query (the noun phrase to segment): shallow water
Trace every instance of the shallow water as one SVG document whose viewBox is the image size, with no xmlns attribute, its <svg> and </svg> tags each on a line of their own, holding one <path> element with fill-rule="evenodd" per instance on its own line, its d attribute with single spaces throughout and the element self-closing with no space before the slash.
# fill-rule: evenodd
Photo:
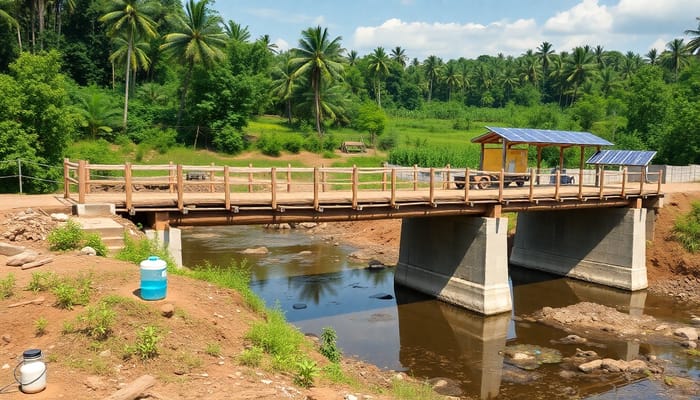
<svg viewBox="0 0 700 400">
<path fill-rule="evenodd" d="M 632 382 L 612 378 L 566 379 L 560 377 L 561 366 L 557 364 L 544 365 L 533 371 L 524 371 L 504 363 L 502 352 L 506 347 L 520 344 L 535 345 L 558 350 L 564 357 L 573 355 L 577 347 L 595 350 L 600 356 L 630 360 L 640 355 L 652 355 L 669 360 L 666 371 L 693 379 L 700 379 L 700 360 L 687 357 L 679 346 L 657 346 L 620 341 L 599 341 L 600 346 L 589 348 L 584 345 L 552 344 L 569 333 L 538 324 L 513 321 L 512 315 L 529 314 L 545 306 L 559 307 L 590 300 L 634 314 L 645 313 L 666 321 L 689 322 L 691 310 L 680 309 L 666 299 L 642 292 L 631 293 L 515 267 L 510 268 L 514 310 L 512 314 L 484 317 L 432 299 L 411 290 L 394 286 L 392 268 L 371 272 L 365 264 L 350 261 L 347 256 L 354 249 L 347 246 L 336 246 L 302 232 L 267 230 L 253 226 L 185 228 L 182 235 L 183 263 L 192 267 L 206 261 L 223 266 L 244 261 L 251 267 L 253 274 L 252 288 L 270 305 L 277 305 L 286 312 L 287 319 L 305 333 L 320 334 L 323 327 L 332 326 L 338 334 L 338 344 L 346 355 L 352 355 L 383 368 L 401 371 L 423 378 L 445 377 L 456 380 L 466 396 L 486 398 L 555 398 L 588 397 L 599 399 L 668 399 L 664 383 L 647 380 Z M 270 249 L 267 255 L 243 255 L 240 251 L 263 245 Z"/>
</svg>

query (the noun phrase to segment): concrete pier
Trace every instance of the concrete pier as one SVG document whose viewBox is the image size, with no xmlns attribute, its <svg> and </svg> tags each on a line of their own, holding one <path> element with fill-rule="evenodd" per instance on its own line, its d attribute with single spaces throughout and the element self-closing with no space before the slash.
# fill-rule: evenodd
<svg viewBox="0 0 700 400">
<path fill-rule="evenodd" d="M 508 222 L 507 218 L 501 218 L 461 216 L 448 218 L 435 217 L 417 218 L 404 218 L 402 224 L 399 260 L 395 275 L 395 282 L 436 297 L 446 302 L 460 306 L 484 315 L 492 315 L 513 310 L 508 280 L 507 236 Z"/>
<path fill-rule="evenodd" d="M 640 208 L 608 208 L 604 209 L 590 209 L 532 212 L 519 213 L 510 263 L 525 267 L 632 291 L 647 288 L 646 262 L 645 258 L 647 210 Z"/>
</svg>

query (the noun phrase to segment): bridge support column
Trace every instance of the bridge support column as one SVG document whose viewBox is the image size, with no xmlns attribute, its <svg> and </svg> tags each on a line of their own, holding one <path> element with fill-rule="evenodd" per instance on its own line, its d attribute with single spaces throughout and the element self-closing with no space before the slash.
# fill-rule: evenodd
<svg viewBox="0 0 700 400">
<path fill-rule="evenodd" d="M 508 280 L 507 247 L 507 236 L 508 222 L 507 218 L 495 218 L 462 216 L 460 217 L 428 217 L 403 219 L 402 224 L 399 260 L 395 275 L 395 282 L 436 297 L 446 302 L 460 306 L 484 315 L 492 315 L 513 310 Z"/>
<path fill-rule="evenodd" d="M 632 291 L 647 288 L 646 262 L 645 258 L 647 210 L 642 208 L 612 208 L 610 209 L 585 209 L 566 211 L 522 212 L 518 214 L 517 228 L 511 255 L 511 263 L 525 267 Z"/>
<path fill-rule="evenodd" d="M 148 216 L 148 219 L 153 229 L 146 229 L 145 232 L 149 239 L 155 239 L 167 249 L 177 267 L 183 267 L 182 258 L 181 229 L 172 227 L 169 224 L 169 212 L 155 212 Z"/>
</svg>

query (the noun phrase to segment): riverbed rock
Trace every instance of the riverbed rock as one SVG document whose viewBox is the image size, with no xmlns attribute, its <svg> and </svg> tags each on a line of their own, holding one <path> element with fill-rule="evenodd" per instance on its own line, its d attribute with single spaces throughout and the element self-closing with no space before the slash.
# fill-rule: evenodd
<svg viewBox="0 0 700 400">
<path fill-rule="evenodd" d="M 51 214 L 50 215 L 51 219 L 58 222 L 64 222 L 68 221 L 69 217 L 70 216 L 64 213 L 53 213 Z"/>
<path fill-rule="evenodd" d="M 175 307 L 172 303 L 166 303 L 161 306 L 160 309 L 161 314 L 163 317 L 170 318 L 174 315 Z"/>
<path fill-rule="evenodd" d="M 606 370 L 609 372 L 622 372 L 627 370 L 628 366 L 627 362 L 622 360 L 617 360 L 606 358 L 601 361 L 601 368 Z"/>
<path fill-rule="evenodd" d="M 288 223 L 282 223 L 278 224 L 268 224 L 264 225 L 264 228 L 268 229 L 277 230 L 288 230 L 292 228 L 290 224 Z"/>
<path fill-rule="evenodd" d="M 373 255 L 368 252 L 360 250 L 358 250 L 348 255 L 349 258 L 363 261 L 366 260 L 370 260 L 374 257 L 371 256 Z"/>
<path fill-rule="evenodd" d="M 693 341 L 699 340 L 698 339 L 698 333 L 696 329 L 697 328 L 689 327 L 680 327 L 682 328 L 678 328 L 674 331 L 674 335 L 686 340 Z"/>
<path fill-rule="evenodd" d="M 385 293 L 379 293 L 377 294 L 371 295 L 370 298 L 372 298 L 384 300 L 390 300 L 394 298 L 391 294 Z"/>
<path fill-rule="evenodd" d="M 26 250 L 27 249 L 23 246 L 19 246 L 6 243 L 2 242 L 0 242 L 0 255 L 8 256 L 9 257 L 14 256 L 20 254 Z"/>
<path fill-rule="evenodd" d="M 682 342 L 681 341 L 681 346 L 682 346 L 689 349 L 696 349 L 697 347 L 697 343 L 694 341 L 687 340 Z"/>
<path fill-rule="evenodd" d="M 293 304 L 292 308 L 296 310 L 300 310 L 305 309 L 307 308 L 307 304 L 301 303 L 296 303 L 294 304 Z"/>
<path fill-rule="evenodd" d="M 553 342 L 563 344 L 582 344 L 587 342 L 587 339 L 574 334 L 571 334 L 557 341 L 553 341 Z"/>
<path fill-rule="evenodd" d="M 92 256 L 96 256 L 97 254 L 96 250 L 92 247 L 88 246 L 86 246 L 82 248 L 79 253 L 82 255 Z"/>
<path fill-rule="evenodd" d="M 629 361 L 627 364 L 627 371 L 633 373 L 643 373 L 649 370 L 647 363 L 642 360 L 637 359 L 635 360 Z"/>
<path fill-rule="evenodd" d="M 438 378 L 434 378 L 427 381 L 432 387 L 435 392 L 444 396 L 462 396 L 462 390 L 458 382 L 448 378 L 440 377 Z"/>
<path fill-rule="evenodd" d="M 537 368 L 542 364 L 558 363 L 562 361 L 561 353 L 558 350 L 539 346 L 523 344 L 518 345 L 508 346 L 504 351 L 505 360 L 504 361 L 519 368 L 527 370 L 532 370 Z"/>
<path fill-rule="evenodd" d="M 308 222 L 302 222 L 300 223 L 296 223 L 295 226 L 296 228 L 311 229 L 315 228 L 320 225 L 318 223 Z"/>
<path fill-rule="evenodd" d="M 269 252 L 268 248 L 264 246 L 259 246 L 261 247 L 250 248 L 240 251 L 241 254 L 246 254 L 261 255 L 268 254 Z"/>
<path fill-rule="evenodd" d="M 602 361 L 601 359 L 597 359 L 586 363 L 581 364 L 578 366 L 579 370 L 585 373 L 589 373 L 595 370 L 601 369 Z"/>
<path fill-rule="evenodd" d="M 599 356 L 598 355 L 595 351 L 591 350 L 582 350 L 577 348 L 576 351 L 575 357 L 588 358 L 596 358 Z"/>
<path fill-rule="evenodd" d="M 373 271 L 385 269 L 387 267 L 381 261 L 374 259 L 373 259 L 368 262 L 368 267 L 366 268 L 372 271 Z"/>
<path fill-rule="evenodd" d="M 32 250 L 26 250 L 26 251 L 11 257 L 6 260 L 6 266 L 21 266 L 27 263 L 36 261 L 39 255 L 36 251 Z"/>
</svg>

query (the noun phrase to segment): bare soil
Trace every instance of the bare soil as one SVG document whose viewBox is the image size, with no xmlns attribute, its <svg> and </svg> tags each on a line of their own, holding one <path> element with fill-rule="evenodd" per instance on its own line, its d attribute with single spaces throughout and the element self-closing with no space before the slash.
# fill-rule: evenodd
<svg viewBox="0 0 700 400">
<path fill-rule="evenodd" d="M 8 383 L 11 393 L 0 395 L 0 399 L 53 399 L 62 398 L 89 399 L 105 397 L 142 375 L 151 374 L 158 382 L 148 393 L 149 398 L 161 399 L 194 398 L 219 399 L 343 399 L 346 394 L 371 395 L 373 399 L 389 398 L 381 394 L 388 387 L 395 373 L 349 359 L 342 362 L 347 374 L 361 383 L 360 388 L 321 380 L 311 391 L 294 385 L 292 375 L 243 366 L 236 359 L 249 344 L 244 335 L 252 323 L 261 317 L 248 309 L 237 293 L 205 283 L 177 276 L 169 276 L 167 300 L 147 302 L 138 297 L 139 275 L 138 266 L 107 258 L 99 258 L 69 254 L 55 254 L 53 262 L 35 270 L 23 270 L 5 266 L 6 256 L 0 256 L 0 280 L 13 273 L 17 281 L 13 296 L 0 301 L 0 389 Z M 700 184 L 665 185 L 665 204 L 657 218 L 654 238 L 649 240 L 647 255 L 649 290 L 673 296 L 680 301 L 700 301 L 700 254 L 689 254 L 670 238 L 674 220 L 689 210 L 691 202 L 700 200 Z M 102 342 L 80 334 L 63 334 L 66 324 L 76 324 L 77 318 L 85 313 L 86 307 L 78 306 L 71 310 L 57 309 L 55 296 L 47 292 L 35 293 L 24 289 L 35 272 L 50 272 L 65 276 L 90 276 L 93 283 L 93 303 L 104 296 L 117 295 L 130 300 L 122 307 L 118 325 L 113 328 L 112 342 Z M 355 245 L 364 256 L 392 265 L 397 262 L 400 233 L 400 219 L 327 224 L 314 230 L 327 240 Z M 49 373 L 47 389 L 39 394 L 25 395 L 15 390 L 12 373 L 24 349 L 40 348 L 44 351 Z M 154 360 L 123 359 L 120 351 L 115 350 L 135 341 L 136 332 L 144 325 L 158 325 L 162 337 L 159 356 Z M 0 198 L 0 224 L 4 224 L 14 214 L 29 207 L 41 208 L 43 203 L 49 211 L 70 211 L 57 197 L 47 197 L 38 202 L 30 196 L 4 197 Z M 45 242 L 27 234 L 19 243 L 47 254 Z M 46 299 L 41 303 L 8 308 L 12 304 L 41 297 Z M 174 305 L 174 315 L 169 318 L 161 315 L 161 308 L 165 303 Z M 48 321 L 45 334 L 37 335 L 37 321 L 43 318 Z M 212 346 L 220 349 L 220 354 L 210 355 Z M 323 357 L 314 352 L 319 364 L 324 365 Z"/>
</svg>

